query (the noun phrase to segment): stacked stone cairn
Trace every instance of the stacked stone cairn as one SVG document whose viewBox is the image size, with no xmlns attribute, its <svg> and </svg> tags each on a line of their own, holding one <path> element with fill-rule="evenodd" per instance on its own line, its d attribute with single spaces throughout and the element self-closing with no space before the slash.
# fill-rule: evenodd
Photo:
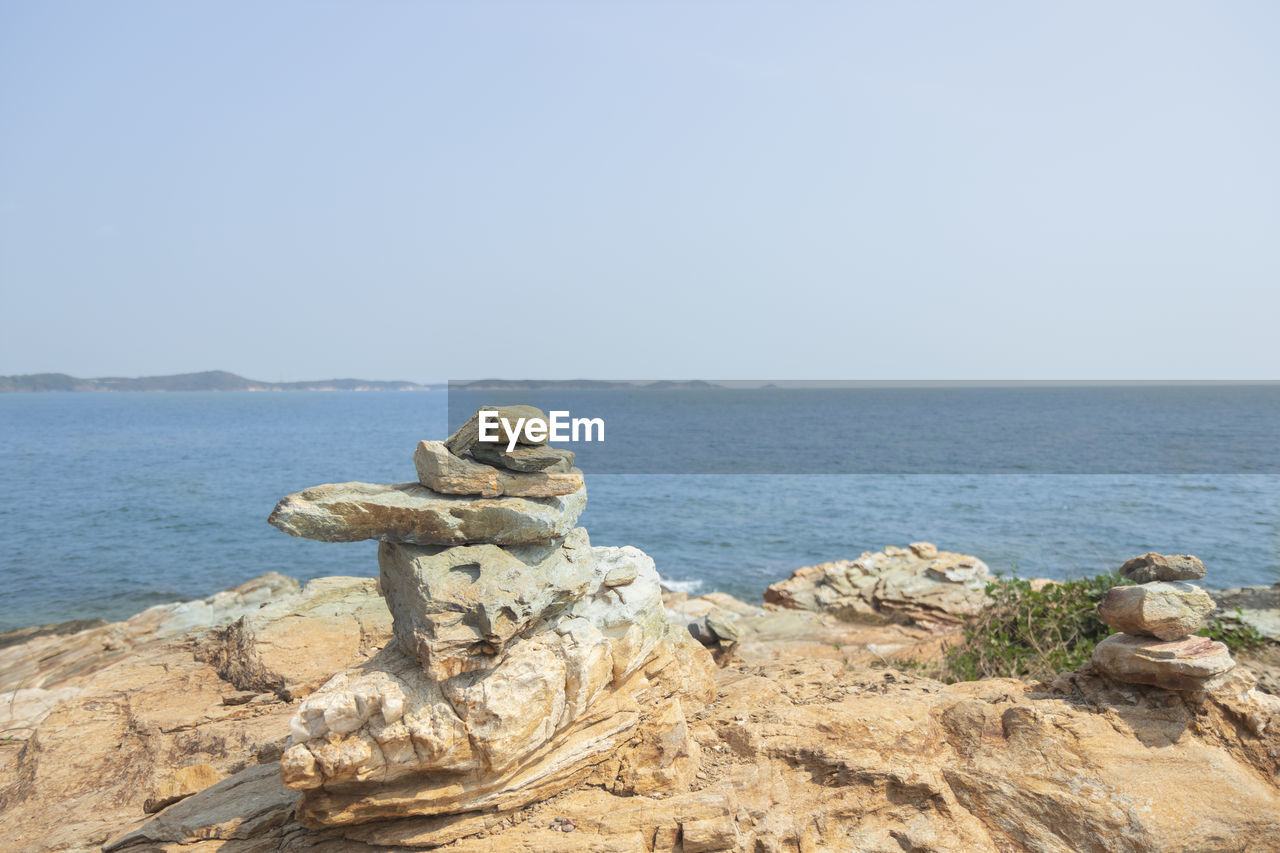
<svg viewBox="0 0 1280 853">
<path fill-rule="evenodd" d="M 379 540 L 380 587 L 393 617 L 394 641 L 355 669 L 338 673 L 299 705 L 280 767 L 284 785 L 303 792 L 296 814 L 306 826 L 333 826 L 407 815 L 445 815 L 519 808 L 585 781 L 601 784 L 615 792 L 644 794 L 688 789 L 698 769 L 698 748 L 686 725 L 684 706 L 708 702 L 714 694 L 711 657 L 685 632 L 668 624 L 653 560 L 636 548 L 591 547 L 586 529 L 574 526 L 587 501 L 582 472 L 573 466 L 574 454 L 521 434 L 513 450 L 500 430 L 500 443 L 481 443 L 475 416 L 446 441 L 421 441 L 414 454 L 418 482 L 390 485 L 347 483 L 316 486 L 282 499 L 268 521 L 289 534 L 325 541 Z M 533 407 L 487 407 L 514 424 L 518 417 L 546 417 Z"/>
<path fill-rule="evenodd" d="M 1195 692 L 1214 688 L 1235 665 L 1224 643 L 1193 635 L 1203 627 L 1205 617 L 1215 610 L 1214 602 L 1204 590 L 1186 581 L 1202 579 L 1207 571 L 1200 559 L 1190 555 L 1164 555 L 1152 552 L 1130 559 L 1120 568 L 1121 575 L 1137 584 L 1112 588 L 1098 606 L 1100 618 L 1118 632 L 1096 645 L 1092 658 L 1094 667 L 1114 680 L 1155 686 L 1178 692 Z"/>
</svg>

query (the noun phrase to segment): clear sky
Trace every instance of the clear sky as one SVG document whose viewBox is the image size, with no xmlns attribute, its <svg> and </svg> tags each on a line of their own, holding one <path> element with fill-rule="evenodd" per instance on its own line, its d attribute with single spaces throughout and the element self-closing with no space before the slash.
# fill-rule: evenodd
<svg viewBox="0 0 1280 853">
<path fill-rule="evenodd" d="M 59 371 L 81 376 L 161 374 L 221 368 L 259 379 L 540 377 L 883 378 L 1280 378 L 1280 5 L 1273 2 L 643 2 L 7 2 L 0 5 L 0 374 Z"/>
</svg>

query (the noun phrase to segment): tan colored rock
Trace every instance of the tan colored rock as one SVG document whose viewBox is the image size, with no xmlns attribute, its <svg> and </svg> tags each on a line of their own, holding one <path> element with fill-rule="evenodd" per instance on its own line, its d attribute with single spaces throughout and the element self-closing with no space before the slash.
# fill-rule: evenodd
<svg viewBox="0 0 1280 853">
<path fill-rule="evenodd" d="M 931 543 L 914 543 L 908 548 L 888 547 L 880 552 L 864 552 L 858 559 L 837 561 L 798 569 L 788 580 L 769 586 L 764 595 L 766 607 L 811 610 L 830 613 L 847 621 L 891 621 L 915 624 L 942 631 L 962 624 L 965 619 L 981 611 L 989 603 L 984 586 L 993 579 L 986 565 L 975 557 L 937 550 Z"/>
<path fill-rule="evenodd" d="M 205 764 L 224 774 L 280 757 L 295 706 L 284 702 L 228 706 L 221 699 L 237 688 L 211 663 L 196 659 L 203 648 L 236 648 L 251 665 L 225 668 L 227 675 L 267 672 L 320 682 L 362 661 L 391 639 L 391 620 L 372 578 L 321 578 L 299 591 L 296 582 L 276 583 L 269 578 L 202 601 L 160 606 L 125 622 L 62 637 L 40 637 L 5 649 L 9 675 L 42 682 L 44 691 L 69 691 L 37 724 L 30 740 L 19 744 L 0 743 L 0 848 L 28 851 L 81 850 L 101 844 L 147 819 L 143 806 L 156 788 L 191 764 Z M 229 825 L 266 831 L 252 815 L 259 806 L 237 796 L 234 807 L 219 807 Z M 209 628 L 174 627 L 243 616 L 234 645 L 210 635 Z M 208 795 L 208 788 L 163 810 L 153 820 L 167 821 L 190 801 Z M 277 763 L 269 771 L 290 810 L 298 795 L 280 787 Z M 103 636 L 120 638 L 116 650 L 103 651 Z M 286 816 L 273 812 L 269 825 L 279 827 Z"/>
<path fill-rule="evenodd" d="M 1202 637 L 1190 637 L 1174 641 L 1164 641 L 1156 638 L 1132 636 L 1127 634 L 1112 634 L 1095 647 L 1092 658 L 1093 666 L 1104 675 L 1122 682 L 1151 685 L 1174 691 L 1195 691 L 1213 688 L 1215 677 L 1228 672 L 1235 664 L 1225 644 Z"/>
<path fill-rule="evenodd" d="M 561 459 L 555 467 L 531 473 L 512 473 L 465 457 L 459 458 L 448 451 L 442 441 L 421 441 L 415 452 L 414 459 L 420 484 L 436 492 L 461 495 L 532 497 L 550 497 L 572 494 L 583 486 L 583 476 L 580 470 L 571 468 Z"/>
<path fill-rule="evenodd" d="M 253 845 L 250 839 L 260 839 L 285 823 L 297 796 L 280 785 L 277 764 L 254 765 L 213 785 L 165 810 L 138 828 L 124 833 L 104 844 L 103 849 L 107 853 L 118 850 L 157 850 L 162 843 L 213 839 L 218 849 L 231 853 L 238 847 L 242 850 L 271 850 L 279 847 Z"/>
<path fill-rule="evenodd" d="M 1172 581 L 1195 580 L 1205 577 L 1206 571 L 1203 562 L 1193 555 L 1163 555 L 1153 551 L 1129 560 L 1122 565 L 1119 572 L 1122 576 L 1136 583 L 1146 583 L 1156 581 Z"/>
<path fill-rule="evenodd" d="M 1135 586 L 1118 586 L 1111 589 L 1098 606 L 1098 614 L 1103 621 L 1115 630 L 1134 635 L 1154 636 L 1166 641 L 1182 639 L 1195 633 L 1203 627 L 1205 617 L 1214 611 L 1214 603 L 1207 593 L 1192 584 L 1180 582 L 1151 582 Z"/>
<path fill-rule="evenodd" d="M 509 609 L 559 576 L 562 600 L 547 592 L 548 609 L 527 614 L 534 621 L 518 624 L 496 649 L 487 668 L 438 679 L 393 644 L 365 664 L 340 675 L 303 701 L 293 719 L 291 743 L 280 764 L 285 785 L 305 792 L 297 813 L 308 826 L 332 826 L 414 814 L 434 815 L 517 807 L 552 795 L 591 775 L 602 762 L 620 761 L 608 784 L 636 792 L 691 782 L 697 754 L 684 721 L 681 698 L 701 704 L 710 698 L 710 660 L 687 636 L 671 629 L 663 612 L 657 574 L 649 557 L 633 548 L 587 548 L 584 531 L 565 558 L 544 575 L 499 567 L 473 599 L 464 588 L 448 589 L 445 563 L 420 571 L 395 569 L 405 577 L 430 575 L 440 580 L 439 595 L 472 610 L 496 597 Z M 606 587 L 603 579 L 623 564 L 635 564 L 638 577 L 627 586 Z M 451 548 L 431 557 L 470 559 Z M 644 758 L 629 758 L 628 744 Z M 389 599 L 401 597 L 391 586 Z"/>
<path fill-rule="evenodd" d="M 315 486 L 281 499 L 267 521 L 290 535 L 326 541 L 356 541 L 368 539 L 426 545 L 453 545 L 480 542 L 509 545 L 543 542 L 566 535 L 574 526 L 586 503 L 585 486 L 570 495 L 545 498 L 475 498 L 437 493 L 415 482 L 387 486 L 355 482 Z"/>
<path fill-rule="evenodd" d="M 1120 685 L 1088 674 L 1068 673 L 1042 692 L 1005 679 L 948 685 L 884 670 L 850 669 L 838 662 L 787 658 L 765 663 L 741 664 L 719 671 L 716 703 L 687 717 L 702 758 L 694 790 L 658 795 L 619 793 L 599 784 L 614 766 L 546 802 L 506 810 L 392 819 L 318 829 L 300 827 L 268 765 L 238 774 L 244 824 L 234 828 L 233 778 L 183 801 L 133 831 L 134 842 L 113 844 L 112 851 L 263 853 L 282 849 L 369 853 L 448 845 L 449 853 L 590 853 L 682 850 L 685 842 L 733 851 L 839 850 L 950 853 L 1003 853 L 1015 850 L 1063 851 L 1119 849 L 1144 853 L 1173 850 L 1271 849 L 1280 797 L 1276 783 L 1280 734 L 1239 729 L 1241 707 L 1235 687 L 1196 702 L 1151 687 Z M 1254 713 L 1273 714 L 1254 697 Z M 565 820 L 574 823 L 574 832 L 559 831 Z"/>
<path fill-rule="evenodd" d="M 733 625 L 742 635 L 737 641 L 731 641 L 733 659 L 754 663 L 789 657 L 833 661 L 849 666 L 885 665 L 899 658 L 926 663 L 939 657 L 952 634 L 905 624 L 846 622 L 822 612 L 785 609 L 765 609 L 717 592 L 690 599 L 683 595 L 665 598 L 669 621 L 675 626 L 689 630 L 709 648 L 718 649 L 723 642 L 706 623 L 706 617 L 716 609 L 734 615 Z"/>
<path fill-rule="evenodd" d="M 198 764 L 184 767 L 166 779 L 154 789 L 151 795 L 145 802 L 143 808 L 146 813 L 153 813 L 196 793 L 222 780 L 226 774 L 209 764 Z"/>
<path fill-rule="evenodd" d="M 481 406 L 473 416 L 444 442 L 448 450 L 456 456 L 461 456 L 469 451 L 480 441 L 479 430 L 479 412 L 484 411 L 495 411 L 499 420 L 497 429 L 498 443 L 505 447 L 510 443 L 511 435 L 500 420 L 506 419 L 514 428 L 521 418 L 527 421 L 534 418 L 547 422 L 547 415 L 535 407 L 524 405 L 510 406 Z M 536 440 L 530 437 L 522 428 L 517 438 L 517 444 L 531 446 L 546 445 L 547 437 Z"/>
</svg>

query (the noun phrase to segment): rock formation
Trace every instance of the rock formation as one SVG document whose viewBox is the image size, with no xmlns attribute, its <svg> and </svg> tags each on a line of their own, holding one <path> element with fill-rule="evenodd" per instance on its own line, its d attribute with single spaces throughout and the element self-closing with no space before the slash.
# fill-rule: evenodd
<svg viewBox="0 0 1280 853">
<path fill-rule="evenodd" d="M 865 552 L 855 560 L 841 560 L 798 569 L 789 579 L 769 586 L 764 595 L 766 607 L 823 611 L 849 622 L 898 622 L 943 630 L 954 628 L 989 604 L 984 587 L 993 579 L 985 563 L 975 557 L 938 550 L 934 544 L 922 542 L 903 548 L 890 546 L 879 552 Z"/>
<path fill-rule="evenodd" d="M 514 450 L 478 442 L 475 417 L 445 442 L 421 441 L 414 456 L 420 482 L 386 487 L 355 483 L 319 486 L 282 499 L 269 520 L 287 533 L 328 541 L 379 538 L 380 587 L 392 616 L 395 640 L 361 665 L 339 673 L 303 701 L 291 721 L 291 739 L 280 760 L 283 784 L 304 793 L 296 813 L 310 827 L 342 825 L 408 815 L 444 815 L 517 807 L 546 798 L 589 777 L 620 794 L 685 790 L 693 780 L 699 749 L 689 734 L 682 698 L 700 704 L 712 698 L 711 660 L 687 633 L 668 625 L 654 562 L 635 548 L 592 548 L 585 529 L 573 526 L 587 501 L 580 471 L 571 467 L 572 454 L 530 442 Z M 542 414 L 522 406 L 521 417 Z"/>
<path fill-rule="evenodd" d="M 1014 850 L 1067 851 L 1273 850 L 1280 799 L 1280 699 L 1252 687 L 1235 669 L 1203 702 L 1150 686 L 1122 684 L 1089 672 L 1066 674 L 1047 687 L 1001 678 L 948 685 L 884 667 L 884 657 L 924 658 L 940 636 L 915 625 L 846 623 L 810 610 L 763 610 L 718 593 L 672 602 L 680 626 L 721 608 L 743 634 L 732 664 L 715 672 L 717 698 L 703 706 L 682 703 L 700 760 L 691 789 L 634 794 L 616 785 L 612 758 L 579 784 L 546 801 L 512 808 L 384 819 L 315 829 L 300 824 L 295 809 L 300 794 L 282 785 L 279 759 L 306 691 L 341 672 L 359 672 L 393 640 L 391 618 L 372 578 L 321 578 L 299 587 L 276 575 L 200 602 L 159 606 L 126 622 L 65 633 L 39 631 L 0 650 L 0 692 L 34 688 L 68 693 L 22 742 L 0 741 L 0 831 L 5 850 L 134 853 L 398 853 L 442 847 L 450 853 L 837 850 L 1005 853 Z M 145 803 L 189 791 L 208 770 L 227 777 L 150 815 Z M 639 742 L 628 752 L 632 763 L 644 759 Z"/>
<path fill-rule="evenodd" d="M 1096 645 L 1092 658 L 1094 668 L 1115 680 L 1157 686 L 1170 690 L 1191 692 L 1214 688 L 1235 664 L 1224 644 L 1194 634 L 1203 627 L 1205 617 L 1214 611 L 1213 601 L 1202 589 L 1184 581 L 1204 577 L 1204 564 L 1195 556 L 1149 553 L 1125 562 L 1120 571 L 1122 576 L 1140 582 L 1135 586 L 1114 586 L 1097 606 L 1100 618 L 1118 632 Z"/>
</svg>

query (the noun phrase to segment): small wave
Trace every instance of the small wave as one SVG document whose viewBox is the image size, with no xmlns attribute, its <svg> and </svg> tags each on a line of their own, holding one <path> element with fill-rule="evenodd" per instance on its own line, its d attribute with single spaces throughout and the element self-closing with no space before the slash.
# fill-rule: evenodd
<svg viewBox="0 0 1280 853">
<path fill-rule="evenodd" d="M 702 579 L 680 580 L 674 580 L 660 576 L 660 582 L 663 587 L 673 592 L 684 592 L 690 594 L 695 593 L 703 584 Z"/>
</svg>

